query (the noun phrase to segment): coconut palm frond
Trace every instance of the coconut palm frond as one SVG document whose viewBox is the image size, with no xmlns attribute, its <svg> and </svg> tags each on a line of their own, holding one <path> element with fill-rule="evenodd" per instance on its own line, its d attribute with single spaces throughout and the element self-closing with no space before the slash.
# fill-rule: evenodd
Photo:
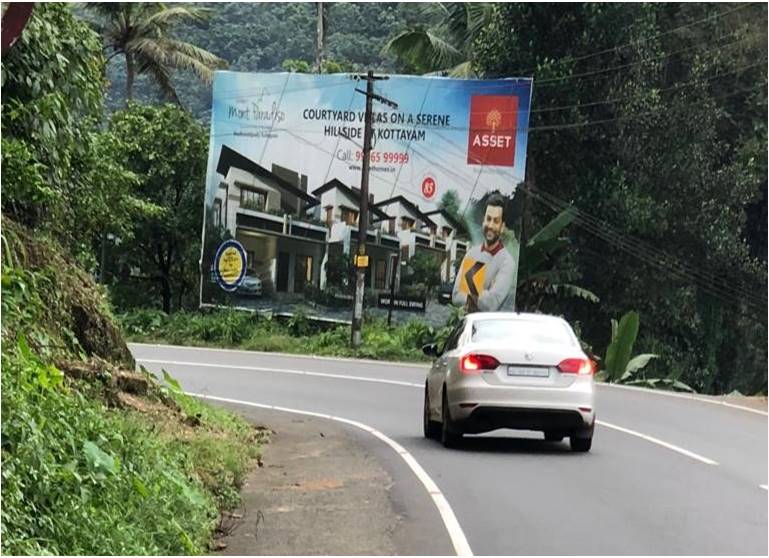
<svg viewBox="0 0 769 558">
<path fill-rule="evenodd" d="M 172 39 L 163 39 L 160 43 L 170 51 L 174 51 L 197 61 L 212 69 L 222 68 L 226 68 L 228 64 L 227 61 L 206 50 L 189 43 Z"/>
<path fill-rule="evenodd" d="M 442 22 L 449 14 L 447 3 L 433 2 L 421 2 L 414 5 L 416 15 L 423 21 L 431 21 L 437 23 L 435 24 Z"/>
<path fill-rule="evenodd" d="M 471 61 L 465 61 L 455 66 L 448 71 L 448 75 L 449 77 L 465 79 L 470 79 L 478 77 L 477 73 L 474 71 L 473 66 Z"/>
<path fill-rule="evenodd" d="M 171 81 L 169 73 L 164 65 L 152 62 L 147 62 L 145 66 L 145 72 L 151 75 L 168 99 L 178 105 L 181 105 L 181 103 Z"/>
<path fill-rule="evenodd" d="M 495 8 L 493 4 L 485 3 L 465 3 L 466 13 L 466 27 L 470 37 L 477 37 L 483 29 L 491 22 Z"/>
<path fill-rule="evenodd" d="M 185 21 L 198 22 L 205 21 L 210 15 L 211 9 L 188 7 L 169 7 L 154 13 L 148 17 L 142 22 L 148 25 L 156 25 L 161 27 L 165 27 L 175 23 L 180 23 Z"/>
<path fill-rule="evenodd" d="M 446 68 L 461 61 L 463 55 L 453 46 L 430 30 L 424 29 L 415 29 L 401 32 L 388 42 L 383 50 L 391 53 L 401 59 L 416 63 L 422 66 L 426 66 L 430 70 L 436 70 Z"/>
</svg>

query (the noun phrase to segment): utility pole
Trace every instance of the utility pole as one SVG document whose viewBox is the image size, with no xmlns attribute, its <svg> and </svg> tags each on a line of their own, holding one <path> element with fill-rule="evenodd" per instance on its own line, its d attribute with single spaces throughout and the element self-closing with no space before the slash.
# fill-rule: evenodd
<svg viewBox="0 0 769 558">
<path fill-rule="evenodd" d="M 388 79 L 386 76 L 374 76 L 373 71 L 368 71 L 366 76 L 367 86 L 365 91 L 356 88 L 356 91 L 366 95 L 366 103 L 362 170 L 360 194 L 360 209 L 358 227 L 358 240 L 357 255 L 355 259 L 356 275 L 356 284 L 351 332 L 351 344 L 354 349 L 361 345 L 361 337 L 365 280 L 365 271 L 368 266 L 368 258 L 366 254 L 366 247 L 368 220 L 368 195 L 371 143 L 373 132 L 373 101 L 376 100 L 397 110 L 398 104 L 374 93 L 374 81 Z"/>
<path fill-rule="evenodd" d="M 323 50 L 324 40 L 324 13 L 323 2 L 317 2 L 317 18 L 316 41 L 316 70 L 318 74 L 323 74 L 322 67 Z"/>
</svg>

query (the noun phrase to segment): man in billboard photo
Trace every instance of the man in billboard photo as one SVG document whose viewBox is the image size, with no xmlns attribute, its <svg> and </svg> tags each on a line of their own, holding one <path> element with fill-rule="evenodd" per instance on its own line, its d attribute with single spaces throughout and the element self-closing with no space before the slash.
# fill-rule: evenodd
<svg viewBox="0 0 769 558">
<path fill-rule="evenodd" d="M 505 212 L 507 201 L 502 195 L 495 193 L 486 198 L 482 224 L 483 241 L 469 250 L 463 259 L 454 283 L 452 300 L 455 305 L 464 306 L 467 312 L 488 311 L 501 310 L 511 290 L 515 276 L 515 267 L 513 257 L 501 241 L 506 230 L 505 219 Z"/>
</svg>

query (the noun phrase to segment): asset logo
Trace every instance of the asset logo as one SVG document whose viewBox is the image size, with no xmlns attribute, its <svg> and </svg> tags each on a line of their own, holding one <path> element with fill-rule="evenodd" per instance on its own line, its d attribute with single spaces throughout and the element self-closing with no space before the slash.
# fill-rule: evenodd
<svg viewBox="0 0 769 558">
<path fill-rule="evenodd" d="M 515 160 L 515 138 L 517 125 L 518 107 L 518 96 L 510 95 L 472 95 L 470 106 L 470 119 L 468 145 L 468 164 L 477 165 L 514 166 Z"/>
<path fill-rule="evenodd" d="M 534 358 L 534 354 L 530 352 L 525 352 L 524 356 L 527 361 L 532 361 Z"/>
</svg>

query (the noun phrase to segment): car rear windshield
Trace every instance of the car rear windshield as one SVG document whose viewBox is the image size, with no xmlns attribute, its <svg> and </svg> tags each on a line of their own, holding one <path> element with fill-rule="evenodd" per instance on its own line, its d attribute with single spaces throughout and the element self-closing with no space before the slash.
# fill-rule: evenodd
<svg viewBox="0 0 769 558">
<path fill-rule="evenodd" d="M 575 344 L 574 339 L 567 326 L 563 323 L 554 321 L 550 322 L 500 319 L 476 320 L 473 325 L 472 336 L 472 342 L 492 342 L 501 341 L 524 340 L 529 343 L 538 344 Z"/>
</svg>

